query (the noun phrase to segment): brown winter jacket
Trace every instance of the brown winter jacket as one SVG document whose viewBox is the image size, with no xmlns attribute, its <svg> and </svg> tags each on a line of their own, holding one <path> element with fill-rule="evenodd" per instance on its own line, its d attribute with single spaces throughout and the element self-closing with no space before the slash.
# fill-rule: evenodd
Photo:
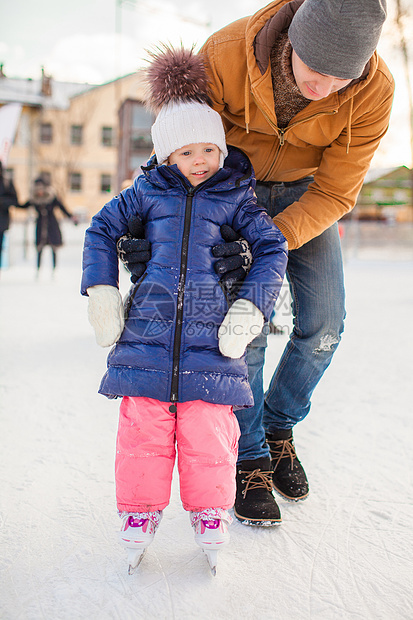
<svg viewBox="0 0 413 620">
<path fill-rule="evenodd" d="M 288 241 L 289 249 L 295 249 L 320 234 L 353 208 L 375 150 L 388 127 L 394 89 L 393 78 L 382 59 L 374 52 L 362 77 L 352 82 L 344 89 L 318 101 L 312 101 L 292 119 L 284 131 L 278 128 L 275 113 L 269 56 L 274 38 L 280 32 L 286 29 L 302 0 L 276 0 L 252 16 L 241 19 L 227 26 L 210 37 L 201 49 L 211 83 L 213 106 L 222 116 L 226 132 L 227 142 L 243 150 L 251 159 L 258 181 L 294 181 L 314 173 L 314 181 L 301 199 L 288 207 L 273 219 Z"/>
</svg>

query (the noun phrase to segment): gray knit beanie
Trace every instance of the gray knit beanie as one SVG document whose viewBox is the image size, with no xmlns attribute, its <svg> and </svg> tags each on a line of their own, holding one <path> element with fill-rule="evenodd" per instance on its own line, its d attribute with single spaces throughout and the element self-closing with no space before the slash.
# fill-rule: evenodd
<svg viewBox="0 0 413 620">
<path fill-rule="evenodd" d="M 293 48 L 300 60 L 316 72 L 343 79 L 354 79 L 360 77 L 364 68 L 377 46 L 383 24 L 386 17 L 386 0 L 305 0 L 293 17 L 288 33 Z"/>
</svg>

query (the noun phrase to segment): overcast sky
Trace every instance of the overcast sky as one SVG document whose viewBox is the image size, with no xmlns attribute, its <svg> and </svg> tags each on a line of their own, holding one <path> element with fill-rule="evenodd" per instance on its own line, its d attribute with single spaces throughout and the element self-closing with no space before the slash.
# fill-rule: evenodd
<svg viewBox="0 0 413 620">
<path fill-rule="evenodd" d="M 121 9 L 115 0 L 16 0 L 1 9 L 0 34 L 0 62 L 4 62 L 6 75 L 12 77 L 38 77 L 41 65 L 58 80 L 101 82 L 135 70 L 141 62 L 147 48 L 160 41 L 177 43 L 181 40 L 189 46 L 193 43 L 201 45 L 210 33 L 238 18 L 253 13 L 263 5 L 259 0 L 238 0 L 234 2 L 222 0 L 191 0 L 183 6 L 180 0 L 123 0 Z"/>
<path fill-rule="evenodd" d="M 0 63 L 4 63 L 4 71 L 7 77 L 39 78 L 42 65 L 56 80 L 97 83 L 101 83 L 134 71 L 141 66 L 146 50 L 162 40 L 177 44 L 182 40 L 185 45 L 201 45 L 210 33 L 241 17 L 254 13 L 266 3 L 259 0 L 190 0 L 184 4 L 179 0 L 122 0 L 122 7 L 117 9 L 115 0 L 8 0 L 0 0 Z M 382 167 L 405 164 L 410 165 L 410 156 L 407 107 L 407 93 L 399 55 L 395 50 L 391 39 L 394 28 L 388 23 L 378 48 L 396 79 L 396 95 L 390 131 L 375 159 L 375 166 Z M 390 16 L 395 0 L 388 0 Z"/>
</svg>

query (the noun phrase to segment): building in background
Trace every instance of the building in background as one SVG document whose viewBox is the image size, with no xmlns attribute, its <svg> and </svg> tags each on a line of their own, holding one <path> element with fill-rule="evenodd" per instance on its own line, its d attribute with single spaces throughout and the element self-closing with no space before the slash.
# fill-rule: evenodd
<svg viewBox="0 0 413 620">
<path fill-rule="evenodd" d="M 362 220 L 371 220 L 413 223 L 413 206 L 411 180 L 412 177 L 411 170 L 405 166 L 398 166 L 400 167 L 382 170 L 378 169 L 370 169 L 367 174 L 363 185 L 357 200 L 356 208 L 348 216 Z"/>
<path fill-rule="evenodd" d="M 40 175 L 49 180 L 55 188 L 60 198 L 70 211 L 89 217 L 96 213 L 111 196 L 118 192 L 124 180 L 132 178 L 150 155 L 152 148 L 150 133 L 153 118 L 143 105 L 144 87 L 141 73 L 134 73 L 102 85 L 57 82 L 43 72 L 40 80 L 6 78 L 2 70 L 0 77 L 0 106 L 13 102 L 23 104 L 14 144 L 10 151 L 6 171 L 12 177 L 21 203 L 28 199 L 33 180 Z"/>
<path fill-rule="evenodd" d="M 13 180 L 21 203 L 28 199 L 33 180 L 41 175 L 52 183 L 61 199 L 70 211 L 88 219 L 101 208 L 110 197 L 118 192 L 125 183 L 140 173 L 140 166 L 146 162 L 152 151 L 150 128 L 154 119 L 143 104 L 145 90 L 142 72 L 137 72 L 101 85 L 57 82 L 43 72 L 40 80 L 6 78 L 0 65 L 0 107 L 12 103 L 21 104 L 22 108 L 14 142 L 9 152 L 6 172 Z M 409 182 L 409 169 L 403 166 L 390 170 L 369 170 L 354 211 L 343 218 L 378 219 L 406 222 L 413 222 L 412 191 Z M 22 217 L 22 213 L 16 210 L 15 217 Z"/>
<path fill-rule="evenodd" d="M 122 102 L 119 111 L 119 137 L 118 160 L 118 187 L 121 187 L 127 179 L 132 179 L 140 173 L 140 166 L 147 161 L 153 147 L 150 130 L 154 117 L 147 111 L 139 100 L 129 98 Z"/>
</svg>

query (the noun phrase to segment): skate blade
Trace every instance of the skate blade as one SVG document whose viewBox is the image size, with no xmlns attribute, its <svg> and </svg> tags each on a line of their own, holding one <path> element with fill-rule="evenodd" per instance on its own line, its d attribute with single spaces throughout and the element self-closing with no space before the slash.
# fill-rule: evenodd
<svg viewBox="0 0 413 620">
<path fill-rule="evenodd" d="M 132 575 L 141 562 L 146 552 L 146 548 L 144 549 L 128 549 L 128 575 Z"/>
<path fill-rule="evenodd" d="M 211 572 L 213 576 L 216 576 L 217 564 L 217 558 L 218 550 L 209 549 L 207 550 L 203 548 L 203 552 L 205 553 Z"/>
</svg>

